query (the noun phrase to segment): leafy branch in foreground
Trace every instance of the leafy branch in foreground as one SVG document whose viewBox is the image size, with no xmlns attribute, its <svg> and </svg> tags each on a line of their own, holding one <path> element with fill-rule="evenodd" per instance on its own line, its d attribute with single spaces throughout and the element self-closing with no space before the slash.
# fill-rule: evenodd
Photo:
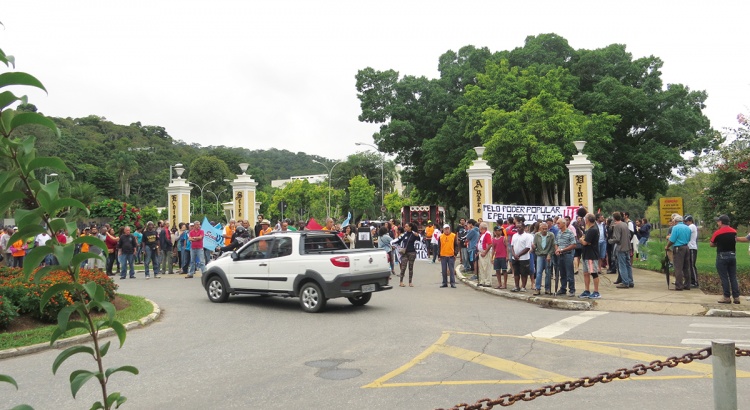
<svg viewBox="0 0 750 410">
<path fill-rule="evenodd" d="M 96 379 L 101 387 L 102 400 L 94 403 L 91 409 L 105 409 L 118 408 L 127 399 L 118 392 L 108 393 L 107 386 L 111 375 L 120 372 L 138 374 L 138 370 L 131 365 L 104 369 L 103 359 L 109 350 L 110 342 L 102 343 L 98 332 L 105 328 L 112 328 L 118 337 L 120 348 L 125 343 L 126 329 L 114 317 L 116 308 L 108 299 L 104 288 L 92 281 L 84 284 L 79 283 L 80 264 L 86 259 L 105 257 L 89 253 L 75 253 L 76 245 L 84 243 L 107 250 L 105 244 L 98 238 L 78 235 L 76 224 L 59 216 L 64 211 L 75 208 L 88 215 L 86 205 L 76 199 L 60 197 L 58 181 L 43 185 L 37 177 L 47 172 L 73 174 L 63 161 L 56 157 L 38 157 L 34 137 L 22 135 L 23 130 L 30 125 L 46 127 L 60 136 L 59 130 L 51 120 L 36 112 L 18 112 L 10 107 L 17 103 L 27 104 L 27 96 L 17 96 L 4 88 L 16 86 L 30 86 L 46 91 L 41 82 L 31 75 L 20 72 L 0 72 L 0 157 L 3 165 L 0 169 L 0 213 L 4 214 L 12 209 L 18 230 L 10 237 L 9 244 L 23 243 L 41 233 L 48 233 L 51 238 L 45 245 L 33 247 L 25 257 L 23 271 L 27 280 L 33 275 L 36 282 L 53 269 L 65 271 L 73 282 L 54 285 L 43 294 L 40 305 L 41 310 L 55 294 L 67 293 L 74 302 L 60 311 L 57 318 L 58 324 L 50 338 L 50 345 L 71 329 L 84 329 L 91 337 L 94 346 L 82 345 L 70 347 L 59 354 L 53 363 L 52 370 L 55 375 L 66 359 L 78 354 L 90 355 L 97 364 L 95 371 L 75 370 L 70 374 L 71 392 L 74 398 L 82 387 L 91 379 Z M 70 243 L 59 243 L 55 234 L 62 231 L 68 233 L 75 239 Z M 0 49 L 0 62 L 9 68 L 14 64 L 14 60 Z M 47 266 L 37 269 L 48 255 L 53 255 L 59 266 Z M 7 382 L 18 388 L 16 381 L 10 376 L 0 375 L 0 382 Z M 94 319 L 95 312 L 106 312 L 103 319 Z M 77 320 L 71 320 L 73 313 L 77 314 Z M 24 409 L 31 408 L 23 405 L 15 408 Z"/>
</svg>

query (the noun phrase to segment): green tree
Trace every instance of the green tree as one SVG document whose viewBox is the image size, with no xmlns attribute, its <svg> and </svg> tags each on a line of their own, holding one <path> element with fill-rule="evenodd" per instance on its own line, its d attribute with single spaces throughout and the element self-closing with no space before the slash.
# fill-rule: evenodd
<svg viewBox="0 0 750 410">
<path fill-rule="evenodd" d="M 124 198 L 128 198 L 130 195 L 130 178 L 139 173 L 138 161 L 137 163 L 134 156 L 127 152 L 116 152 L 109 163 L 111 168 L 115 170 L 118 179 L 120 184 L 121 194 Z"/>
<path fill-rule="evenodd" d="M 747 224 L 750 220 L 750 123 L 743 114 L 739 114 L 738 119 L 740 126 L 727 132 L 728 143 L 724 144 L 707 163 L 714 171 L 709 177 L 701 196 L 703 215 L 708 218 L 724 214 L 728 215 L 733 226 L 740 224 Z"/>
<path fill-rule="evenodd" d="M 361 211 L 360 216 L 373 206 L 373 202 L 375 197 L 375 186 L 370 184 L 366 178 L 362 176 L 354 176 L 349 182 L 349 204 L 353 211 L 352 213 L 355 220 L 361 219 L 356 217 L 356 212 Z"/>
<path fill-rule="evenodd" d="M 231 179 L 235 176 L 230 171 L 226 163 L 220 159 L 214 156 L 200 156 L 191 162 L 188 176 L 190 181 L 197 185 L 202 186 L 208 183 L 210 184 L 206 188 L 214 190 L 220 186 L 224 187 L 229 185 L 223 179 Z M 193 192 L 199 194 L 199 189 L 195 188 Z"/>
</svg>

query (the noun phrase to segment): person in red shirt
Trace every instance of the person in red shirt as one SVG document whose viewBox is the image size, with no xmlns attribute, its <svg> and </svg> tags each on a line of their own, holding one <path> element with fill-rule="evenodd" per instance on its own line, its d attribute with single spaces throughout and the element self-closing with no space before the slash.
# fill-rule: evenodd
<svg viewBox="0 0 750 410">
<path fill-rule="evenodd" d="M 508 244 L 507 242 L 504 229 L 497 224 L 494 228 L 494 236 L 492 240 L 494 267 L 498 284 L 497 289 L 507 289 L 507 284 L 508 273 L 507 266 Z"/>
<path fill-rule="evenodd" d="M 201 223 L 198 221 L 194 221 L 192 229 L 188 232 L 188 237 L 190 249 L 190 269 L 187 276 L 184 278 L 192 278 L 196 270 L 199 269 L 203 272 L 205 268 L 202 260 L 203 258 L 203 246 L 204 232 L 201 228 Z"/>
</svg>

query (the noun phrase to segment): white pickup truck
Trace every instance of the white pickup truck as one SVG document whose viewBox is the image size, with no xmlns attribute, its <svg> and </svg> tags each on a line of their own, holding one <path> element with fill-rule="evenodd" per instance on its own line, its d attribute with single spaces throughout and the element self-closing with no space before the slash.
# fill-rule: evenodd
<svg viewBox="0 0 750 410">
<path fill-rule="evenodd" d="M 210 301 L 218 303 L 226 302 L 230 294 L 276 295 L 286 297 L 299 297 L 301 308 L 307 312 L 318 312 L 323 309 L 330 298 L 346 297 L 354 306 L 362 306 L 369 302 L 373 292 L 393 289 L 389 284 L 390 270 L 386 252 L 379 249 L 349 249 L 335 233 L 324 231 L 309 231 L 291 232 L 276 232 L 256 238 L 235 251 L 210 263 L 202 276 L 202 282 Z"/>
</svg>

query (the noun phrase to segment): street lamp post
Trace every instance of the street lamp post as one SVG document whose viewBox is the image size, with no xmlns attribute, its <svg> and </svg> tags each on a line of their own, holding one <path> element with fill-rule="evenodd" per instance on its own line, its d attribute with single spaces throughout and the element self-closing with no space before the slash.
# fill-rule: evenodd
<svg viewBox="0 0 750 410">
<path fill-rule="evenodd" d="M 200 189 L 201 205 L 201 214 L 205 213 L 204 212 L 203 207 L 203 191 L 207 185 L 208 185 L 215 182 L 215 180 L 211 180 L 202 186 L 199 185 L 191 182 L 188 182 L 188 183 L 197 187 Z"/>
<path fill-rule="evenodd" d="M 216 199 L 216 212 L 219 213 L 220 213 L 219 208 L 219 196 L 223 193 L 227 191 L 227 189 L 225 189 L 220 192 L 216 193 L 210 190 L 205 190 L 208 192 L 214 195 Z"/>
<path fill-rule="evenodd" d="M 331 180 L 332 172 L 336 165 L 337 165 L 342 162 L 341 161 L 337 162 L 329 169 L 327 165 L 324 163 L 313 159 L 312 161 L 316 163 L 320 164 L 324 166 L 328 172 L 328 195 L 327 214 L 327 218 L 331 217 L 330 216 L 331 200 Z"/>
<path fill-rule="evenodd" d="M 55 177 L 59 175 L 56 173 L 52 173 L 50 174 L 45 174 L 45 178 L 44 185 L 47 185 L 48 181 L 48 177 Z"/>
<path fill-rule="evenodd" d="M 381 219 L 382 215 L 384 206 L 384 167 L 385 153 L 382 153 L 381 156 Z M 368 143 L 356 142 L 355 145 L 358 146 L 368 146 L 374 149 L 379 153 L 379 149 L 374 145 Z"/>
</svg>

